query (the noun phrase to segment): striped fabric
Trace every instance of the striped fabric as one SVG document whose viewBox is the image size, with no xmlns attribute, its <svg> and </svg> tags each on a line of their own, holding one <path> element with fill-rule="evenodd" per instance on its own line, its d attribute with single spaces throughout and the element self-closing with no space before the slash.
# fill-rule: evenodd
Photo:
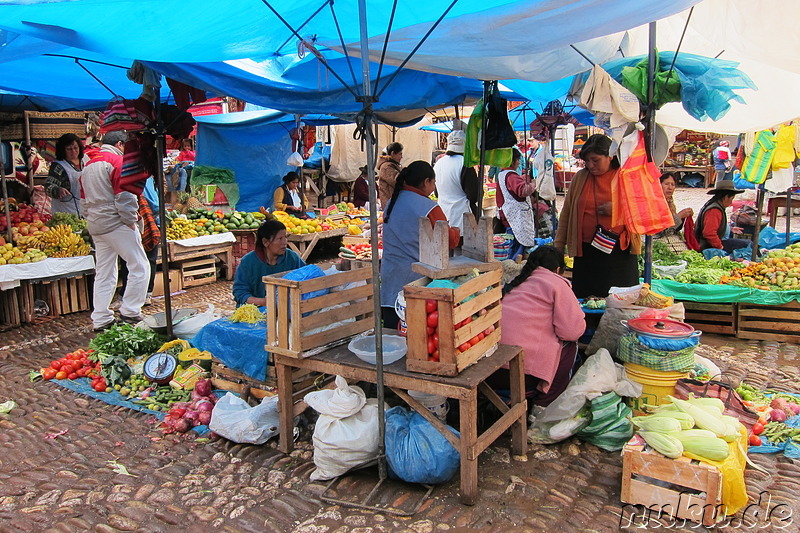
<svg viewBox="0 0 800 533">
<path fill-rule="evenodd" d="M 631 409 L 625 404 L 620 396 L 613 392 L 609 392 L 592 400 L 590 409 L 592 418 L 592 422 L 577 434 L 580 439 L 595 445 L 606 451 L 617 451 L 622 449 L 627 441 L 633 436 L 634 428 L 629 418 L 632 414 Z"/>
<path fill-rule="evenodd" d="M 767 130 L 757 132 L 753 149 L 746 158 L 742 170 L 742 174 L 744 179 L 749 182 L 757 184 L 761 184 L 766 180 L 769 170 L 771 169 L 777 143 L 773 134 Z"/>
<path fill-rule="evenodd" d="M 142 245 L 145 251 L 151 251 L 159 244 L 161 237 L 161 233 L 148 202 L 143 196 L 139 196 L 139 207 L 138 211 L 143 223 Z"/>
</svg>

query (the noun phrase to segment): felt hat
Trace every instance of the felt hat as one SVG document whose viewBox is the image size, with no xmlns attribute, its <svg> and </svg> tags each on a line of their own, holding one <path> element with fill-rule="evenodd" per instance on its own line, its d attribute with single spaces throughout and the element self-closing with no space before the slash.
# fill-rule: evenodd
<svg viewBox="0 0 800 533">
<path fill-rule="evenodd" d="M 707 194 L 712 195 L 722 192 L 732 193 L 737 194 L 744 192 L 744 190 L 735 188 L 735 186 L 732 180 L 720 180 L 716 182 L 715 187 L 707 192 Z"/>
<path fill-rule="evenodd" d="M 451 151 L 456 153 L 463 154 L 464 153 L 466 138 L 466 132 L 459 130 L 454 130 L 448 135 L 447 140 L 447 146 L 446 151 Z"/>
<path fill-rule="evenodd" d="M 358 168 L 361 173 L 366 173 L 367 171 L 367 165 L 365 165 Z"/>
</svg>

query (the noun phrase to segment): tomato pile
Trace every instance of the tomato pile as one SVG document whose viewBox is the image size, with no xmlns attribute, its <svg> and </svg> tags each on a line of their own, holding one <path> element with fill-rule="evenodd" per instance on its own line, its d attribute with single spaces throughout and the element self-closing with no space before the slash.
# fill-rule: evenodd
<svg viewBox="0 0 800 533">
<path fill-rule="evenodd" d="M 112 390 L 108 385 L 105 379 L 101 374 L 101 364 L 90 360 L 89 356 L 95 351 L 79 349 L 60 358 L 51 362 L 49 367 L 41 369 L 42 377 L 46 380 L 61 380 L 65 379 L 74 380 L 82 377 L 86 377 L 92 380 L 91 385 L 94 390 L 98 392 L 109 392 Z"/>
<path fill-rule="evenodd" d="M 437 362 L 440 360 L 438 327 L 439 321 L 438 305 L 436 300 L 428 299 L 426 302 L 427 324 L 427 338 L 428 360 Z M 457 347 L 457 353 L 461 353 L 465 352 L 477 344 L 496 329 L 494 325 L 490 325 L 489 327 L 473 336 L 470 340 Z M 470 324 L 473 320 L 477 320 L 481 316 L 487 314 L 487 309 L 482 309 L 479 313 L 468 317 L 455 325 L 453 329 L 457 330 Z"/>
</svg>

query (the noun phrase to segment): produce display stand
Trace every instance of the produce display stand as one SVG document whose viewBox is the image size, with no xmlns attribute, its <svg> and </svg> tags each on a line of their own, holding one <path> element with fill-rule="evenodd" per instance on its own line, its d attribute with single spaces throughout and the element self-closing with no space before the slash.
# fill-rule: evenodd
<svg viewBox="0 0 800 533">
<path fill-rule="evenodd" d="M 305 262 L 321 238 L 322 239 L 341 237 L 350 233 L 347 227 L 344 228 L 338 228 L 330 230 L 305 234 L 299 234 L 287 233 L 288 246 L 299 255 Z"/>
<path fill-rule="evenodd" d="M 246 230 L 231 230 L 237 241 L 232 246 L 232 266 L 231 268 L 234 274 L 243 257 L 248 253 L 255 250 L 256 238 L 257 229 L 250 229 Z"/>
<path fill-rule="evenodd" d="M 691 325 L 696 329 L 706 333 L 713 333 L 725 335 L 736 335 L 738 303 L 707 303 L 686 301 L 682 301 L 685 311 L 685 322 Z"/>
<path fill-rule="evenodd" d="M 31 287 L 34 300 L 43 300 L 49 308 L 49 316 L 56 317 L 62 315 L 91 310 L 91 287 L 94 275 L 92 270 L 68 276 L 45 279 L 29 280 L 28 283 Z"/>
<path fill-rule="evenodd" d="M 492 357 L 482 359 L 457 376 L 447 377 L 412 373 L 406 370 L 403 359 L 384 366 L 383 381 L 415 411 L 425 418 L 453 444 L 460 454 L 460 493 L 462 504 L 474 505 L 478 496 L 478 456 L 510 427 L 513 455 L 525 455 L 527 451 L 527 403 L 524 393 L 524 352 L 517 346 L 500 345 Z M 362 381 L 377 383 L 376 367 L 359 359 L 343 345 L 304 359 L 279 354 L 275 354 L 278 388 L 279 404 L 286 405 L 292 400 L 292 370 L 299 369 L 341 376 L 350 381 Z M 456 399 L 459 405 L 460 437 L 454 434 L 426 408 L 406 393 L 407 389 Z M 501 418 L 482 434 L 478 434 L 477 423 L 479 390 L 503 413 Z M 510 371 L 511 402 L 509 407 L 484 381 L 508 362 Z M 294 414 L 288 410 L 280 412 L 280 434 L 279 449 L 288 454 L 293 448 L 292 430 Z"/>
<path fill-rule="evenodd" d="M 0 330 L 8 329 L 21 326 L 24 323 L 29 323 L 33 321 L 33 302 L 34 302 L 31 285 L 27 283 L 21 283 L 19 286 L 0 291 Z"/>
<path fill-rule="evenodd" d="M 180 272 L 182 288 L 212 283 L 216 281 L 216 262 L 220 261 L 224 267 L 226 280 L 232 280 L 234 275 L 233 242 L 223 242 L 207 244 L 185 245 L 175 241 L 167 241 L 168 263 Z M 213 236 L 195 238 L 201 243 Z M 161 255 L 159 250 L 158 264 L 162 263 Z M 185 240 L 191 242 L 193 238 Z"/>
<path fill-rule="evenodd" d="M 799 344 L 800 340 L 800 302 L 793 301 L 780 305 L 771 306 L 745 303 L 738 303 L 738 316 L 736 336 L 743 339 L 768 340 Z"/>
<path fill-rule="evenodd" d="M 649 512 L 658 517 L 659 513 L 711 526 L 721 517 L 716 516 L 721 504 L 722 488 L 722 475 L 719 469 L 711 465 L 691 460 L 683 456 L 677 459 L 671 459 L 652 451 L 644 451 L 644 446 L 628 443 L 622 450 L 623 461 L 622 484 L 620 497 L 622 502 L 643 507 L 645 513 Z M 705 492 L 705 496 L 691 494 Z"/>
</svg>

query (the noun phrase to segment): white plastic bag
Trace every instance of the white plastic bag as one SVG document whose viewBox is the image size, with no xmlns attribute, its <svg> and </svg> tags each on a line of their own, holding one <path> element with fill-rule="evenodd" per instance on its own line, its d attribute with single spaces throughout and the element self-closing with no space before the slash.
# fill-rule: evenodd
<svg viewBox="0 0 800 533">
<path fill-rule="evenodd" d="M 302 155 L 297 152 L 293 152 L 287 160 L 287 165 L 297 167 L 301 167 L 305 164 Z"/>
<path fill-rule="evenodd" d="M 567 387 L 541 414 L 536 417 L 537 422 L 554 422 L 572 418 L 582 409 L 587 402 L 604 394 L 612 391 L 621 396 L 639 397 L 643 389 L 641 385 L 627 378 L 623 366 L 615 363 L 607 350 L 602 349 L 590 356 L 575 374 Z"/>
<path fill-rule="evenodd" d="M 220 318 L 220 315 L 216 313 L 213 304 L 209 304 L 208 308 L 205 312 L 197 314 L 180 322 L 173 327 L 173 332 L 176 337 L 184 340 L 191 341 L 196 334 L 206 325 Z"/>
<path fill-rule="evenodd" d="M 313 436 L 315 470 L 309 478 L 313 481 L 331 479 L 371 460 L 377 458 L 379 445 L 378 410 L 378 403 L 376 399 L 367 400 L 362 389 L 356 386 L 349 386 L 344 378 L 337 376 L 335 380 L 336 389 L 318 391 L 307 394 L 303 400 L 320 414 L 316 424 Z"/>
<path fill-rule="evenodd" d="M 279 433 L 278 396 L 265 396 L 259 405 L 252 407 L 245 401 L 232 393 L 228 393 L 218 401 L 214 407 L 209 427 L 212 431 L 236 443 L 262 444 Z"/>
</svg>

